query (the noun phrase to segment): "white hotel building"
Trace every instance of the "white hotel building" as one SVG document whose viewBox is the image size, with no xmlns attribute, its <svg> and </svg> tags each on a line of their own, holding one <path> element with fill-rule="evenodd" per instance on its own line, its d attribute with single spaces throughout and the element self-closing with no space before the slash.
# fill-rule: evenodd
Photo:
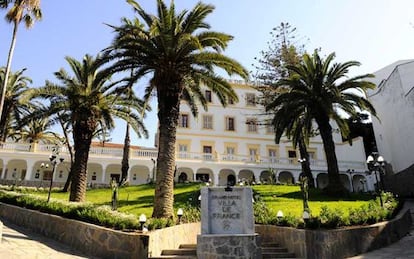
<svg viewBox="0 0 414 259">
<path fill-rule="evenodd" d="M 272 182 L 283 183 L 297 183 L 300 172 L 299 153 L 288 139 L 282 139 L 281 144 L 275 144 L 273 131 L 271 127 L 261 125 L 263 108 L 255 103 L 260 93 L 243 81 L 231 81 L 239 97 L 239 102 L 223 108 L 215 96 L 210 91 L 204 90 L 209 103 L 207 111 L 200 109 L 198 117 L 194 119 L 188 106 L 183 103 L 180 110 L 181 114 L 177 132 L 175 181 L 209 181 L 213 185 L 223 186 L 241 181 L 268 183 Z M 52 151 L 54 145 L 32 145 L 25 143 L 2 143 L 0 147 L 0 183 L 10 183 L 17 182 L 37 186 L 47 186 L 52 175 L 52 166 L 46 167 L 50 162 L 48 158 Z M 375 177 L 367 174 L 366 159 L 361 137 L 354 140 L 352 146 L 342 140 L 340 133 L 334 133 L 334 139 L 342 183 L 351 191 L 365 191 L 374 189 Z M 88 185 L 108 185 L 112 177 L 119 177 L 121 170 L 122 144 L 107 144 L 103 147 L 95 142 L 90 151 L 88 167 Z M 130 167 L 127 179 L 131 185 L 145 184 L 152 178 L 157 154 L 157 148 L 131 147 Z M 327 184 L 327 167 L 321 137 L 315 137 L 310 140 L 309 152 L 311 159 L 311 167 L 316 186 L 323 189 Z M 54 185 L 61 185 L 67 180 L 69 155 L 65 147 L 61 147 L 59 157 L 65 158 L 63 162 L 58 161 L 53 178 Z"/>
</svg>

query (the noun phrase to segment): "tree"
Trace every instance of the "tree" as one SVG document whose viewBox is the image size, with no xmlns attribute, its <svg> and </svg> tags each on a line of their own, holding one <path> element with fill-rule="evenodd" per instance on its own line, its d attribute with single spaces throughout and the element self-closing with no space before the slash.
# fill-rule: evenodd
<svg viewBox="0 0 414 259">
<path fill-rule="evenodd" d="M 304 51 L 304 46 L 299 44 L 299 40 L 296 32 L 296 28 L 292 28 L 291 24 L 282 22 L 279 26 L 275 27 L 271 33 L 272 39 L 268 44 L 268 50 L 260 52 L 262 58 L 256 59 L 259 63 L 256 67 L 257 71 L 255 78 L 262 83 L 257 89 L 262 93 L 261 104 L 267 107 L 267 115 L 274 116 L 273 111 L 266 106 L 279 95 L 281 89 L 274 89 L 273 85 L 283 78 L 289 76 L 288 65 L 297 65 L 301 62 Z M 293 119 L 288 116 L 283 116 L 278 118 L 274 117 L 272 121 L 266 121 L 265 124 L 272 124 L 275 129 L 275 142 L 279 144 L 283 132 L 292 142 L 294 148 L 299 147 L 301 166 L 304 173 L 309 181 L 309 187 L 313 189 L 314 185 L 313 175 L 311 171 L 310 164 L 309 155 L 307 151 L 307 146 L 311 135 L 305 131 L 307 127 L 301 127 L 302 121 L 302 116 L 295 117 L 290 123 L 280 123 L 277 121 L 288 118 Z"/>
<path fill-rule="evenodd" d="M 112 26 L 116 34 L 112 47 L 107 49 L 113 59 L 117 60 L 113 70 L 120 71 L 129 71 L 134 68 L 131 79 L 136 80 L 147 74 L 151 76 L 149 84 L 146 88 L 145 98 L 147 101 L 154 92 L 158 100 L 159 139 L 153 217 L 160 218 L 166 218 L 173 217 L 173 186 L 175 161 L 176 130 L 178 122 L 181 100 L 186 101 L 192 109 L 192 113 L 196 116 L 198 102 L 206 109 L 208 103 L 203 95 L 201 84 L 217 95 L 222 105 L 226 105 L 230 99 L 237 101 L 237 96 L 229 82 L 214 72 L 216 68 L 222 69 L 230 75 L 235 74 L 247 79 L 248 75 L 246 69 L 236 61 L 222 54 L 233 37 L 227 34 L 211 31 L 205 19 L 214 9 L 213 5 L 208 5 L 198 2 L 191 11 L 185 10 L 177 14 L 173 0 L 168 8 L 162 0 L 157 0 L 157 16 L 145 12 L 138 3 L 132 0 L 128 0 L 138 15 L 134 20 L 123 19 L 123 23 L 120 27 Z"/>
<path fill-rule="evenodd" d="M 361 75 L 348 78 L 347 75 L 351 67 L 358 66 L 361 64 L 355 61 L 350 61 L 343 63 L 332 63 L 335 56 L 333 52 L 324 59 L 320 58 L 318 51 L 316 49 L 312 56 L 305 54 L 302 63 L 294 66 L 287 66 L 289 72 L 289 76 L 281 79 L 277 83 L 275 87 L 284 89 L 267 107 L 276 111 L 275 116 L 289 116 L 289 118 L 279 119 L 279 123 L 285 124 L 294 121 L 299 118 L 303 128 L 310 129 L 315 121 L 322 139 L 327 162 L 329 183 L 325 191 L 331 194 L 342 194 L 346 191 L 340 180 L 334 141 L 333 140 L 331 120 L 335 121 L 344 136 L 349 135 L 349 128 L 343 115 L 353 116 L 360 110 L 366 110 L 375 116 L 375 109 L 367 99 L 362 96 L 366 90 L 375 88 L 374 84 L 363 79 L 374 76 L 370 74 Z M 280 126 L 283 127 L 290 127 L 290 124 Z"/>
<path fill-rule="evenodd" d="M 0 118 L 0 134 L 1 138 L 0 141 L 4 142 L 10 136 L 14 133 L 16 129 L 15 126 L 23 115 L 30 108 L 30 104 L 20 99 L 29 88 L 29 84 L 33 81 L 28 77 L 24 76 L 25 68 L 14 73 L 10 72 L 9 78 L 4 96 L 4 112 Z M 5 78 L 6 70 L 3 66 L 0 70 L 0 84 L 3 85 Z"/>
<path fill-rule="evenodd" d="M 61 84 L 57 84 L 47 81 L 44 87 L 32 89 L 31 97 L 38 97 L 50 100 L 50 105 L 45 109 L 39 110 L 32 115 L 35 117 L 59 116 L 64 113 L 69 117 L 73 131 L 74 145 L 75 150 L 72 171 L 72 183 L 70 189 L 70 201 L 81 202 L 85 201 L 85 197 L 87 180 L 87 166 L 89 151 L 92 139 L 99 124 L 108 129 L 112 129 L 115 126 L 113 116 L 123 119 L 130 117 L 131 126 L 137 133 L 140 137 L 142 133 L 147 136 L 147 132 L 139 115 L 142 114 L 143 102 L 136 98 L 128 101 L 123 95 L 118 95 L 123 86 L 115 87 L 123 82 L 123 79 L 115 81 L 110 80 L 112 74 L 107 68 L 103 67 L 105 63 L 99 54 L 96 58 L 86 54 L 81 62 L 69 57 L 65 57 L 72 71 L 73 76 L 69 75 L 64 69 L 54 73 Z M 127 103 L 135 113 L 129 112 L 126 106 Z"/>
<path fill-rule="evenodd" d="M 18 26 L 23 20 L 27 28 L 31 28 L 35 20 L 40 20 L 42 16 L 40 5 L 40 0 L 13 0 L 14 3 L 8 11 L 6 15 L 6 19 L 8 22 L 13 24 L 13 29 L 12 38 L 7 61 L 5 76 L 3 81 L 0 102 L 0 115 L 3 116 L 3 113 L 6 112 L 4 109 L 5 96 L 8 83 L 11 66 L 12 59 L 16 42 Z M 0 7 L 7 8 L 8 4 L 13 1 L 0 1 Z M 1 135 L 0 138 L 5 139 L 5 136 Z"/>
</svg>

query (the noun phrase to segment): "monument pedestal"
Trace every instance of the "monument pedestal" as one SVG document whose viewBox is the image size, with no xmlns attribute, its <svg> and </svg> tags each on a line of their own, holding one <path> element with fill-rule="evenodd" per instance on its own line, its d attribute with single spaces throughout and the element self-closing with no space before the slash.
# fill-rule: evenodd
<svg viewBox="0 0 414 259">
<path fill-rule="evenodd" d="M 234 234 L 230 235 L 216 234 L 206 235 L 197 235 L 197 258 L 202 259 L 219 259 L 223 258 L 242 259 L 262 259 L 261 242 L 261 237 L 257 234 Z"/>
<path fill-rule="evenodd" d="M 254 223 L 252 199 L 253 193 L 251 187 L 230 187 L 226 188 L 218 187 L 213 187 L 207 188 L 205 187 L 201 189 L 201 234 L 197 236 L 197 258 L 202 259 L 220 259 L 224 258 L 233 259 L 262 259 L 261 240 L 258 234 L 254 233 Z"/>
</svg>

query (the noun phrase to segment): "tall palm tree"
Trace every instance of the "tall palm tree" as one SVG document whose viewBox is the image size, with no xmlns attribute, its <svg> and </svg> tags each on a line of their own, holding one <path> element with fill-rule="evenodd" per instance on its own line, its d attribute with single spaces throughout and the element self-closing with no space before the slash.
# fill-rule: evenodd
<svg viewBox="0 0 414 259">
<path fill-rule="evenodd" d="M 73 131 L 74 145 L 75 150 L 72 177 L 72 183 L 70 189 L 70 201 L 81 202 L 85 201 L 85 197 L 87 180 L 87 166 L 88 158 L 91 142 L 95 132 L 99 125 L 110 130 L 114 128 L 114 116 L 123 119 L 130 118 L 131 126 L 137 133 L 139 137 L 141 134 L 148 135 L 140 116 L 142 112 L 143 102 L 137 98 L 128 100 L 123 95 L 119 95 L 120 87 L 116 87 L 124 80 L 110 81 L 112 73 L 103 67 L 104 63 L 99 55 L 95 58 L 87 54 L 82 61 L 78 61 L 70 57 L 65 57 L 72 71 L 73 75 L 69 75 L 64 69 L 54 73 L 60 84 L 57 84 L 47 81 L 44 87 L 33 89 L 30 97 L 38 97 L 50 100 L 50 105 L 45 109 L 40 110 L 34 113 L 33 117 L 40 116 L 57 116 L 61 114 L 68 114 Z M 126 103 L 131 110 L 135 113 L 129 112 Z"/>
<path fill-rule="evenodd" d="M 146 88 L 146 101 L 155 92 L 158 101 L 159 139 L 153 217 L 173 217 L 173 184 L 175 161 L 176 130 L 178 121 L 181 100 L 187 101 L 192 108 L 193 114 L 197 114 L 197 102 L 206 107 L 207 103 L 201 91 L 202 84 L 211 89 L 218 97 L 222 105 L 226 105 L 229 99 L 238 100 L 236 93 L 225 79 L 215 73 L 215 68 L 221 68 L 230 75 L 235 73 L 243 78 L 248 78 L 248 72 L 236 61 L 222 54 L 233 37 L 227 34 L 211 31 L 205 19 L 215 8 L 211 5 L 197 3 L 193 9 L 176 13 L 175 6 L 173 0 L 168 8 L 162 0 L 157 0 L 157 16 L 145 12 L 138 3 L 132 0 L 128 0 L 138 15 L 134 20 L 123 19 L 123 23 L 120 27 L 112 26 L 116 33 L 112 47 L 108 48 L 112 58 L 117 60 L 113 70 L 120 71 L 129 71 L 134 68 L 132 79 L 137 80 L 143 76 L 149 74 L 151 78 L 149 84 Z"/>
<path fill-rule="evenodd" d="M 350 61 L 343 63 L 332 63 L 335 56 L 334 52 L 326 57 L 326 59 L 321 59 L 316 49 L 312 57 L 305 53 L 302 64 L 287 67 L 289 71 L 289 77 L 281 79 L 275 86 L 286 90 L 275 98 L 268 108 L 276 110 L 277 122 L 282 124 L 281 128 L 291 127 L 297 131 L 307 132 L 311 132 L 312 122 L 316 122 L 320 134 L 322 139 L 327 162 L 329 183 L 325 191 L 331 194 L 341 194 L 346 191 L 340 181 L 339 172 L 333 139 L 332 131 L 331 120 L 335 121 L 344 136 L 349 133 L 348 125 L 343 115 L 354 115 L 360 110 L 365 110 L 374 115 L 376 114 L 374 108 L 367 99 L 363 97 L 366 90 L 375 88 L 374 84 L 368 81 L 362 80 L 368 77 L 373 77 L 369 74 L 347 78 L 350 67 L 359 66 L 360 62 Z M 299 123 L 300 127 L 293 128 L 294 123 Z M 282 116 L 286 118 L 278 118 Z"/>
<path fill-rule="evenodd" d="M 4 96 L 4 112 L 0 118 L 0 134 L 1 138 L 0 141 L 4 142 L 14 131 L 13 127 L 15 126 L 20 118 L 26 110 L 30 107 L 29 103 L 22 100 L 21 98 L 24 94 L 29 88 L 29 84 L 32 83 L 32 80 L 24 75 L 25 70 L 27 69 L 23 69 L 16 72 L 11 72 L 9 78 Z M 0 70 L 0 85 L 4 83 L 6 75 L 6 70 L 3 66 Z"/>
<path fill-rule="evenodd" d="M 35 20 L 40 20 L 42 16 L 40 5 L 40 0 L 13 0 L 14 3 L 8 11 L 6 15 L 6 19 L 8 22 L 13 24 L 13 29 L 12 38 L 8 55 L 5 76 L 3 81 L 1 94 L 0 101 L 0 116 L 2 116 L 5 111 L 4 107 L 5 95 L 8 83 L 8 80 L 11 68 L 11 64 L 16 42 L 18 28 L 19 24 L 23 21 L 28 29 L 33 25 Z M 0 4 L 2 8 L 6 8 L 11 1 L 1 1 Z M 6 137 L 2 136 L 0 137 L 4 139 Z"/>
</svg>

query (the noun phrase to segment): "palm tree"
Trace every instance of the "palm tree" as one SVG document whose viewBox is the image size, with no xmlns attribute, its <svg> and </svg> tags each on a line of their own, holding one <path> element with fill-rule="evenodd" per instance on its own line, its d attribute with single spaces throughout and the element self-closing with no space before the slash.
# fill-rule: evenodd
<svg viewBox="0 0 414 259">
<path fill-rule="evenodd" d="M 72 71 L 73 76 L 69 75 L 64 69 L 54 73 L 61 84 L 57 84 L 47 81 L 45 86 L 40 88 L 32 89 L 31 97 L 38 97 L 50 100 L 50 105 L 45 109 L 40 110 L 34 113 L 33 117 L 40 116 L 44 117 L 51 116 L 59 116 L 62 114 L 68 114 L 73 132 L 75 154 L 72 170 L 72 183 L 70 189 L 70 201 L 81 202 L 85 201 L 85 197 L 87 180 L 87 165 L 90 146 L 94 133 L 99 125 L 110 130 L 114 128 L 113 116 L 123 119 L 130 118 L 131 126 L 137 133 L 140 137 L 142 132 L 146 137 L 147 132 L 139 115 L 142 113 L 143 102 L 136 98 L 128 101 L 123 95 L 119 95 L 120 87 L 114 88 L 124 80 L 110 81 L 112 73 L 103 67 L 104 63 L 102 59 L 99 55 L 95 58 L 87 54 L 81 62 L 69 57 L 65 57 Z M 136 111 L 135 113 L 129 112 L 126 103 L 131 110 Z"/>
<path fill-rule="evenodd" d="M 36 144 L 40 142 L 52 144 L 56 144 L 61 143 L 60 136 L 54 132 L 49 130 L 54 123 L 47 118 L 40 118 L 36 119 L 29 119 L 25 125 L 18 125 L 18 129 L 15 130 L 12 137 L 17 141 L 21 141 L 20 140 L 31 143 Z M 26 116 L 30 116 L 30 114 L 33 110 L 32 109 L 28 109 Z"/>
<path fill-rule="evenodd" d="M 24 102 L 21 98 L 24 94 L 29 88 L 29 84 L 33 81 L 28 77 L 24 76 L 25 68 L 14 73 L 12 71 L 10 74 L 5 93 L 3 94 L 4 98 L 4 112 L 0 118 L 0 134 L 1 138 L 0 141 L 4 142 L 14 131 L 13 127 L 15 126 L 20 118 L 23 114 L 30 106 L 27 102 Z M 4 83 L 6 73 L 5 72 L 6 70 L 3 66 L 0 70 L 0 85 Z"/>
<path fill-rule="evenodd" d="M 217 95 L 222 105 L 226 105 L 229 99 L 238 100 L 236 93 L 225 79 L 215 73 L 215 68 L 221 68 L 230 75 L 235 74 L 247 79 L 248 73 L 238 62 L 226 56 L 221 53 L 233 37 L 229 35 L 209 30 L 210 26 L 205 22 L 205 18 L 214 10 L 214 6 L 201 3 L 197 3 L 191 11 L 185 10 L 177 14 L 173 0 L 168 8 L 162 0 L 157 0 L 157 15 L 153 15 L 144 11 L 139 4 L 132 0 L 128 0 L 138 15 L 134 20 L 123 19 L 123 24 L 118 27 L 112 26 L 117 34 L 111 47 L 107 49 L 113 59 L 117 60 L 113 70 L 120 71 L 129 71 L 134 68 L 132 80 L 137 80 L 146 74 L 151 76 L 149 84 L 146 88 L 146 101 L 155 92 L 158 101 L 159 139 L 153 217 L 160 218 L 168 218 L 173 216 L 173 182 L 175 162 L 176 126 L 177 128 L 181 100 L 185 100 L 192 108 L 193 114 L 197 115 L 197 101 L 206 108 L 207 103 L 202 93 L 200 85 L 204 85 Z"/>
<path fill-rule="evenodd" d="M 40 20 L 42 16 L 40 6 L 40 0 L 13 0 L 14 3 L 6 15 L 6 19 L 9 23 L 13 23 L 13 31 L 11 43 L 8 55 L 5 76 L 3 81 L 0 102 L 0 115 L 2 116 L 5 111 L 4 107 L 6 88 L 7 90 L 8 80 L 11 68 L 11 64 L 15 46 L 16 42 L 18 26 L 23 20 L 27 28 L 29 28 L 33 25 L 35 20 Z M 0 1 L 0 7 L 5 8 L 13 1 Z M 2 134 L 1 139 L 6 139 Z"/>
<path fill-rule="evenodd" d="M 277 117 L 276 122 L 281 124 L 280 128 L 290 128 L 294 130 L 307 133 L 311 132 L 312 123 L 316 122 L 320 134 L 322 139 L 327 162 L 329 183 L 325 191 L 331 194 L 342 194 L 346 191 L 340 181 L 339 173 L 332 132 L 331 120 L 335 121 L 344 136 L 350 132 L 343 114 L 353 116 L 360 110 L 366 110 L 375 116 L 375 110 L 368 100 L 362 96 L 366 90 L 376 88 L 373 83 L 363 80 L 368 77 L 372 77 L 372 75 L 368 74 L 347 78 L 350 67 L 359 66 L 360 62 L 352 61 L 341 63 L 332 63 L 335 56 L 334 52 L 326 57 L 326 59 L 321 59 L 316 49 L 312 57 L 305 53 L 302 64 L 287 67 L 289 71 L 290 76 L 282 79 L 275 85 L 284 90 L 275 98 L 268 108 L 275 109 Z M 287 118 L 278 118 L 284 116 Z"/>
</svg>

